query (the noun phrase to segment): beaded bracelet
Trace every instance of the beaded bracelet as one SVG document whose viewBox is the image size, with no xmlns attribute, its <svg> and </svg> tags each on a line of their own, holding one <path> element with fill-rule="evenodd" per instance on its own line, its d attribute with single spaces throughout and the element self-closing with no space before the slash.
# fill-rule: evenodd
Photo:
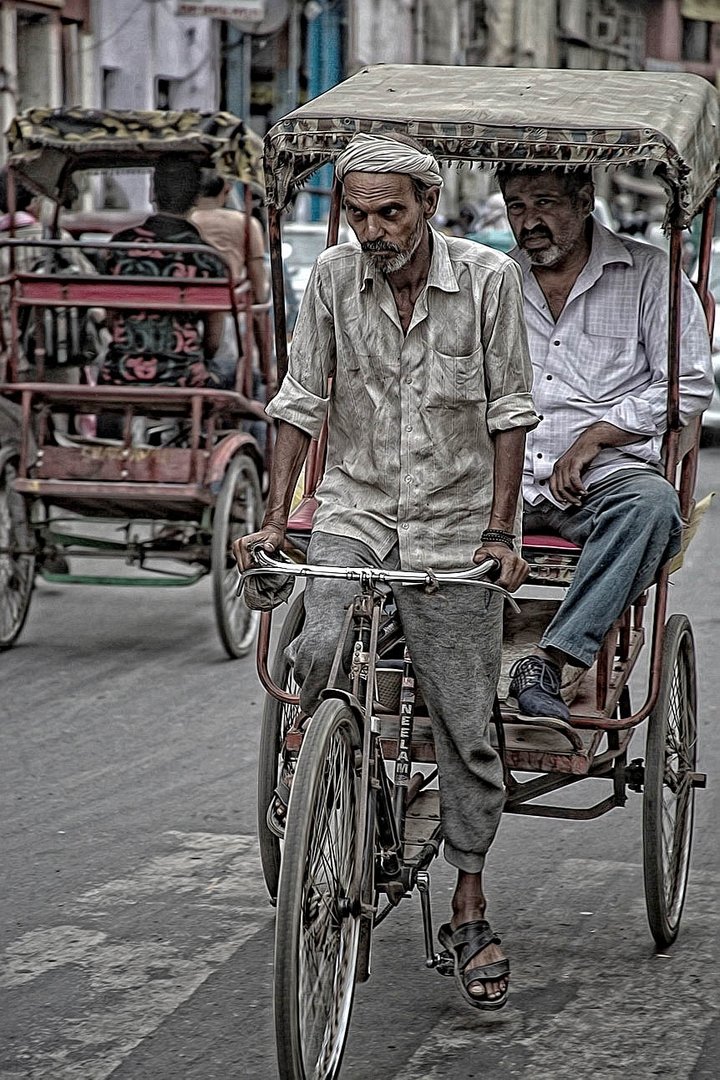
<svg viewBox="0 0 720 1080">
<path fill-rule="evenodd" d="M 485 529 L 480 537 L 481 543 L 502 543 L 512 550 L 514 550 L 514 545 L 515 535 L 498 529 Z"/>
</svg>

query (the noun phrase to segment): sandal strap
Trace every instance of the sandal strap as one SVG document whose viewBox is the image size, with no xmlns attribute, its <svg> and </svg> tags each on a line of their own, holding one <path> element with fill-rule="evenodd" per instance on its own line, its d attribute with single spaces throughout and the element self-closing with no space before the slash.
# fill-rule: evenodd
<svg viewBox="0 0 720 1080">
<path fill-rule="evenodd" d="M 273 796 L 281 802 L 287 810 L 291 790 L 290 785 L 283 772 L 279 778 L 273 793 Z"/>
<path fill-rule="evenodd" d="M 481 952 L 490 944 L 501 944 L 501 939 L 492 930 L 489 923 L 485 920 L 475 920 L 459 926 L 446 937 L 443 943 L 455 953 L 460 968 L 464 971 L 467 966 L 474 956 Z"/>
<path fill-rule="evenodd" d="M 462 973 L 463 983 L 467 990 L 472 983 L 496 981 L 502 978 L 508 977 L 510 973 L 510 965 L 508 960 L 505 958 L 495 962 L 473 968 L 466 968 Z"/>
</svg>

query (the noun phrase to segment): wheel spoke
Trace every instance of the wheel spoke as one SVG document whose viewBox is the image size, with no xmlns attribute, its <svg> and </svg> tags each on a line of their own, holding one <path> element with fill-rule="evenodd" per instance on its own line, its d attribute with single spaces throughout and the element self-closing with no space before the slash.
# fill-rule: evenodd
<svg viewBox="0 0 720 1080">
<path fill-rule="evenodd" d="M 351 964 L 357 931 L 357 921 L 348 914 L 348 902 L 354 863 L 355 838 L 352 828 L 355 798 L 354 763 L 348 740 L 335 737 L 327 748 L 321 777 L 316 786 L 312 817 L 312 831 L 308 846 L 302 894 L 302 914 L 299 964 L 298 1000 L 300 1033 L 307 1076 L 318 1077 L 328 1075 L 339 1052 L 338 1034 L 347 1018 L 346 1004 L 352 991 Z"/>
</svg>

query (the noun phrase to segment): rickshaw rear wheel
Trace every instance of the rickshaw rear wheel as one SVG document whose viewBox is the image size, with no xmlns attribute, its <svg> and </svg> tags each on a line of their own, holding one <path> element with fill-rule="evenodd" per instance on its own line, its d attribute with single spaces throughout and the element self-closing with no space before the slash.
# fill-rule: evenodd
<svg viewBox="0 0 720 1080">
<path fill-rule="evenodd" d="M 283 703 L 267 694 L 262 717 L 258 765 L 257 796 L 258 837 L 263 875 L 272 905 L 276 903 L 281 861 L 281 841 L 267 826 L 267 811 L 273 799 L 282 763 L 283 743 L 288 730 L 300 712 L 299 707 Z M 284 655 L 285 650 L 297 636 L 305 622 L 304 597 L 301 592 L 294 600 L 288 610 L 276 644 L 271 670 L 271 678 L 275 685 L 291 694 L 298 694 L 298 687 L 293 676 L 293 666 Z"/>
<path fill-rule="evenodd" d="M 26 621 L 35 579 L 35 555 L 27 553 L 34 548 L 34 539 L 23 497 L 14 490 L 14 481 L 17 475 L 15 463 L 10 456 L 0 456 L 0 651 L 11 647 L 17 639 Z"/>
<path fill-rule="evenodd" d="M 275 947 L 274 1007 L 280 1080 L 332 1080 L 339 1075 L 353 1004 L 361 923 L 360 897 L 351 896 L 357 844 L 361 843 L 359 785 L 355 758 L 361 746 L 358 724 L 350 708 L 344 702 L 330 699 L 321 702 L 307 730 L 301 749 L 291 793 L 278 896 Z"/>
<path fill-rule="evenodd" d="M 648 920 L 653 937 L 659 946 L 666 947 L 677 938 L 687 887 L 691 852 L 695 794 L 693 780 L 696 764 L 697 738 L 697 699 L 695 649 L 691 626 L 685 615 L 671 615 L 666 625 L 662 657 L 661 683 L 657 703 L 649 718 L 646 748 L 643 809 L 643 853 L 645 892 Z"/>
<path fill-rule="evenodd" d="M 257 469 L 249 454 L 239 453 L 231 461 L 224 477 L 213 515 L 211 551 L 211 571 L 214 607 L 217 626 L 222 643 L 229 657 L 233 659 L 245 656 L 253 646 L 259 622 L 259 613 L 248 608 L 243 597 L 237 595 L 238 579 L 237 567 L 231 552 L 231 542 L 238 537 L 255 531 L 260 527 L 262 499 Z"/>
</svg>

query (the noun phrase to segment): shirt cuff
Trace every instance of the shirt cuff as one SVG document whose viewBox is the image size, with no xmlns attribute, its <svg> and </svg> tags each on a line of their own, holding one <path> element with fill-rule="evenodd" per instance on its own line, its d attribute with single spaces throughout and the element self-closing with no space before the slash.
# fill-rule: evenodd
<svg viewBox="0 0 720 1080">
<path fill-rule="evenodd" d="M 600 420 L 629 433 L 637 435 L 639 439 L 656 436 L 660 433 L 651 405 L 647 402 L 637 398 L 629 397 L 606 413 Z"/>
<path fill-rule="evenodd" d="M 327 411 L 329 399 L 316 396 L 306 389 L 287 373 L 277 394 L 266 407 L 265 411 L 271 418 L 284 421 L 298 428 L 315 439 L 319 437 Z"/>
<path fill-rule="evenodd" d="M 535 412 L 531 395 L 527 393 L 518 393 L 501 397 L 490 403 L 486 413 L 488 430 L 491 435 L 498 431 L 508 430 L 518 427 L 533 429 L 539 424 L 539 418 Z"/>
</svg>

